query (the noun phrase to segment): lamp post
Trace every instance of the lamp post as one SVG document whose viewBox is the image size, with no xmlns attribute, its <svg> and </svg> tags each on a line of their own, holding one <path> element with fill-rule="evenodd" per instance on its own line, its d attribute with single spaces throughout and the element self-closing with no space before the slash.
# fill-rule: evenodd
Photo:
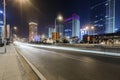
<svg viewBox="0 0 120 80">
<path fill-rule="evenodd" d="M 11 39 L 13 43 L 14 33 L 16 32 L 18 28 L 16 26 L 12 28 L 11 29 Z"/>
<path fill-rule="evenodd" d="M 93 36 L 94 34 L 94 26 L 91 27 L 92 33 Z"/>
<path fill-rule="evenodd" d="M 85 29 L 87 32 L 89 36 L 89 27 L 87 25 L 85 28 Z"/>
<path fill-rule="evenodd" d="M 90 38 L 89 35 L 89 26 L 86 26 L 85 29 L 86 30 L 88 34 L 87 39 L 89 45 Z"/>
<path fill-rule="evenodd" d="M 3 14 L 3 11 L 0 10 L 0 14 Z"/>
<path fill-rule="evenodd" d="M 86 26 L 84 30 L 87 31 L 88 35 L 87 40 L 89 45 L 90 38 L 89 33 L 90 29 L 92 31 L 92 35 L 95 35 L 93 34 L 94 32 L 94 28 L 95 30 L 94 26 Z M 94 44 L 94 41 L 93 42 Z"/>
<path fill-rule="evenodd" d="M 7 36 L 7 32 L 6 19 L 6 0 L 3 0 L 3 7 L 4 15 L 3 13 L 4 23 L 4 42 L 5 52 L 6 54 L 6 48 Z M 26 1 L 30 1 L 28 0 L 17 0 L 19 1 L 23 3 L 23 2 L 26 3 Z"/>
<path fill-rule="evenodd" d="M 94 45 L 94 41 L 95 37 L 94 39 L 94 33 L 95 27 L 93 26 L 91 27 L 93 38 L 93 43 Z"/>
<path fill-rule="evenodd" d="M 56 19 L 55 17 L 55 43 L 56 45 L 57 35 L 57 26 L 56 23 L 57 25 L 57 20 L 62 21 L 63 21 L 63 16 L 59 14 L 57 17 Z"/>
<path fill-rule="evenodd" d="M 6 42 L 7 37 L 7 33 L 6 22 L 6 0 L 3 0 L 3 4 L 4 12 L 3 16 L 4 18 L 4 42 L 5 52 L 6 54 L 6 44 L 7 40 Z"/>
<path fill-rule="evenodd" d="M 14 30 L 18 30 L 17 29 L 16 25 L 15 27 L 13 27 Z"/>
</svg>

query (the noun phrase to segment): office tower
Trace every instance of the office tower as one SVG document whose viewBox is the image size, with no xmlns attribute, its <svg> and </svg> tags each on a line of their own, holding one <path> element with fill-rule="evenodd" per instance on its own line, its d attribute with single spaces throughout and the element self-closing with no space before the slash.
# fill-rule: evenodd
<svg viewBox="0 0 120 80">
<path fill-rule="evenodd" d="M 52 33 L 55 31 L 54 28 L 49 27 L 48 33 L 48 37 L 51 38 L 52 38 Z"/>
<path fill-rule="evenodd" d="M 91 0 L 91 18 L 90 16 L 91 20 L 91 24 L 95 27 L 95 33 L 98 34 L 109 33 L 113 33 L 115 29 L 115 0 Z"/>
<path fill-rule="evenodd" d="M 72 17 L 66 19 L 63 24 L 64 28 L 64 32 L 63 30 L 64 36 L 69 37 L 76 37 L 80 38 L 80 19 L 78 15 L 77 14 L 73 14 Z"/>
<path fill-rule="evenodd" d="M 29 42 L 34 41 L 34 37 L 37 36 L 37 23 L 34 22 L 30 22 L 29 25 Z"/>
</svg>

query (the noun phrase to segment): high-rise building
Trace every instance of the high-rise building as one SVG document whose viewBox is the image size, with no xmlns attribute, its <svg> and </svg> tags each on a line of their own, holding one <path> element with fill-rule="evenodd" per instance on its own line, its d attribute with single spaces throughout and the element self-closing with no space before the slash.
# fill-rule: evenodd
<svg viewBox="0 0 120 80">
<path fill-rule="evenodd" d="M 67 37 L 71 38 L 72 37 L 76 37 L 81 38 L 80 35 L 81 34 L 80 31 L 80 19 L 78 15 L 77 14 L 73 14 L 72 17 L 66 18 L 63 22 L 59 23 L 57 23 L 56 27 L 56 31 L 57 31 L 60 37 L 60 38 Z M 52 32 L 54 32 L 55 31 L 53 27 L 55 26 L 49 26 L 49 30 L 48 35 L 49 33 L 49 38 L 53 37 L 52 36 Z"/>
<path fill-rule="evenodd" d="M 71 16 L 73 17 L 72 22 L 72 36 L 75 36 L 80 37 L 80 19 L 78 15 L 74 14 Z"/>
<path fill-rule="evenodd" d="M 91 23 L 95 28 L 95 32 L 96 34 L 109 33 L 113 33 L 115 29 L 115 0 L 91 0 Z"/>
<path fill-rule="evenodd" d="M 120 30 L 120 0 L 115 0 L 115 32 Z"/>
<path fill-rule="evenodd" d="M 37 31 L 38 33 L 37 28 L 37 23 L 33 22 L 30 22 L 29 25 L 29 42 L 34 41 L 34 37 L 37 36 Z"/>
<path fill-rule="evenodd" d="M 66 19 L 63 25 L 64 25 L 63 34 L 65 37 L 72 37 L 72 17 L 67 19 Z"/>
<path fill-rule="evenodd" d="M 2 27 L 4 26 L 0 26 L 0 39 L 2 36 Z"/>
<path fill-rule="evenodd" d="M 60 23 L 56 25 L 57 27 L 57 31 L 59 34 L 60 38 L 64 37 L 63 36 L 63 31 L 64 27 L 62 23 Z"/>
<path fill-rule="evenodd" d="M 3 11 L 0 11 L 0 37 L 2 37 L 2 33 L 3 21 Z"/>
<path fill-rule="evenodd" d="M 69 37 L 76 37 L 80 38 L 80 19 L 78 15 L 77 14 L 73 14 L 72 17 L 66 19 L 63 24 L 64 28 L 63 27 L 63 32 L 64 36 Z"/>
<path fill-rule="evenodd" d="M 50 27 L 48 31 L 48 34 L 49 38 L 52 38 L 52 34 L 55 30 L 55 29 Z"/>
</svg>

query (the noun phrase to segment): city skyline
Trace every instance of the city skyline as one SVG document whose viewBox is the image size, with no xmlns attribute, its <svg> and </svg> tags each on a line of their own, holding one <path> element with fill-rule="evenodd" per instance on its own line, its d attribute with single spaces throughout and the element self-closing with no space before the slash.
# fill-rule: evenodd
<svg viewBox="0 0 120 80">
<path fill-rule="evenodd" d="M 22 15 L 20 11 L 21 9 L 19 7 L 19 3 L 18 6 L 12 4 L 12 1 L 7 1 L 7 23 L 11 24 L 11 26 L 18 26 L 19 32 L 18 31 L 19 35 L 19 36 L 23 37 L 27 37 L 28 35 L 28 23 L 31 21 L 33 21 L 39 24 L 38 25 L 39 34 L 42 34 L 43 32 L 47 32 L 46 27 L 46 26 L 50 24 L 54 24 L 54 20 L 58 14 L 59 13 L 61 13 L 64 17 L 65 18 L 70 17 L 73 13 L 77 13 L 80 17 L 82 20 L 82 25 L 89 22 L 89 18 L 88 14 L 85 14 L 89 12 L 86 10 L 90 10 L 87 8 L 86 8 L 85 4 L 88 3 L 88 1 L 87 0 L 83 1 L 82 2 L 78 0 L 74 1 L 68 1 L 70 0 L 63 1 L 65 0 L 60 0 L 54 1 L 56 0 L 50 1 L 44 0 L 38 1 L 40 0 L 30 0 L 31 2 L 34 6 L 35 7 L 39 7 L 36 9 L 32 7 L 26 8 L 26 6 L 23 6 L 22 13 Z M 26 32 L 24 35 L 22 32 L 22 31 Z M 78 5 L 80 4 L 84 4 L 84 5 Z M 25 17 L 21 17 L 21 15 L 23 16 Z M 84 12 L 84 16 L 83 14 Z M 2 4 L 1 5 L 2 7 Z M 57 7 L 54 7 L 55 6 Z"/>
<path fill-rule="evenodd" d="M 90 24 L 91 20 L 90 19 L 91 10 L 90 10 L 92 3 L 89 1 L 88 0 L 80 1 L 79 0 L 73 1 L 65 0 L 67 1 L 61 0 L 54 1 L 40 0 L 42 1 L 36 0 L 30 0 L 32 5 L 27 6 L 23 5 L 21 10 L 19 4 L 14 2 L 14 4 L 12 4 L 12 1 L 7 1 L 7 23 L 11 25 L 13 28 L 13 26 L 17 26 L 19 30 L 18 31 L 19 36 L 22 37 L 27 37 L 28 35 L 28 30 L 29 32 L 28 27 L 29 25 L 27 24 L 31 21 L 35 21 L 34 22 L 38 23 L 38 32 L 39 34 L 43 34 L 45 31 L 45 34 L 47 34 L 48 28 L 47 26 L 50 24 L 54 24 L 54 20 L 59 13 L 61 13 L 65 19 L 66 18 L 69 17 L 74 13 L 78 14 L 80 16 L 81 24 L 80 23 L 81 28 L 85 26 L 86 25 Z M 119 17 L 120 16 L 116 17 L 116 25 L 114 25 L 120 27 L 119 22 Z M 116 4 L 117 7 L 116 8 L 119 13 L 120 11 L 118 9 L 119 0 L 115 0 L 118 1 Z M 93 4 L 97 3 L 95 2 L 100 2 L 101 0 L 97 0 L 98 1 L 92 0 L 90 1 L 94 2 Z M 26 32 L 23 35 L 22 31 Z M 0 4 L 2 10 L 2 3 L 1 5 Z M 1 4 L 2 2 L 2 0 L 1 0 Z M 106 0 L 102 0 L 103 1 L 105 1 Z M 18 6 L 15 5 L 18 4 Z M 117 15 L 119 14 L 117 13 L 116 13 Z M 56 6 L 58 7 L 53 7 Z"/>
<path fill-rule="evenodd" d="M 120 0 L 0 0 L 0 65 L 0 80 L 120 80 L 120 8 Z"/>
</svg>

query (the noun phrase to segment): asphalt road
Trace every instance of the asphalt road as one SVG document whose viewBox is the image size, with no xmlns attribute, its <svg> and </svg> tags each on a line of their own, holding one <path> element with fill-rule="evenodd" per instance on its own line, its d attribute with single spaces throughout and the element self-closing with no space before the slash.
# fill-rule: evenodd
<svg viewBox="0 0 120 80">
<path fill-rule="evenodd" d="M 84 53 L 72 51 L 59 50 L 53 49 L 43 48 L 39 48 L 31 47 L 27 45 L 20 44 L 17 46 L 19 49 L 28 60 L 37 67 L 40 72 L 48 79 L 46 80 L 120 80 L 120 58 L 111 57 L 96 55 L 89 55 L 89 53 Z"/>
</svg>

